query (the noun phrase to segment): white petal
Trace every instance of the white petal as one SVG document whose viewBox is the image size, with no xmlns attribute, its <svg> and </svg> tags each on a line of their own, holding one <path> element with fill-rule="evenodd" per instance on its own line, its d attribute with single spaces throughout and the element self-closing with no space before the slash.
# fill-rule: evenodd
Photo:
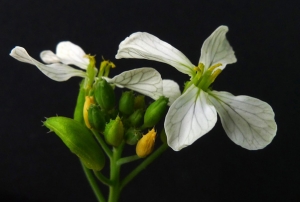
<svg viewBox="0 0 300 202">
<path fill-rule="evenodd" d="M 237 60 L 234 54 L 234 52 L 232 48 L 226 38 L 226 34 L 228 31 L 228 27 L 226 26 L 220 26 L 206 39 L 201 49 L 201 56 L 199 62 L 204 64 L 206 69 L 218 63 L 222 64 L 223 65 L 217 68 L 220 69 L 224 69 L 227 64 L 235 63 Z"/>
<path fill-rule="evenodd" d="M 224 129 L 228 136 L 232 141 L 246 149 L 253 150 L 261 149 L 268 145 L 272 140 L 276 134 L 277 128 L 276 123 L 274 119 L 274 113 L 270 105 L 258 99 L 247 96 L 235 96 L 227 92 L 222 92 L 212 91 L 209 98 L 215 107 L 221 119 L 222 124 Z"/>
<path fill-rule="evenodd" d="M 163 82 L 163 94 L 164 96 L 169 98 L 169 103 L 167 104 L 171 105 L 181 94 L 181 92 L 178 84 L 172 80 L 170 80 L 164 79 Z"/>
<path fill-rule="evenodd" d="M 116 76 L 111 79 L 107 78 L 105 78 L 109 83 L 113 83 L 119 87 L 123 88 L 124 87 L 135 91 L 141 93 L 154 99 L 155 100 L 159 98 L 159 97 L 163 95 L 163 85 L 162 81 L 161 76 L 158 71 L 152 68 L 138 68 L 140 69 L 135 69 L 128 71 L 126 71 Z"/>
<path fill-rule="evenodd" d="M 53 63 L 59 63 L 61 62 L 60 58 L 51 51 L 49 50 L 45 50 L 47 51 L 42 51 L 40 54 L 40 56 L 43 62 L 50 64 Z"/>
<path fill-rule="evenodd" d="M 87 67 L 89 63 L 89 59 L 85 57 L 86 53 L 78 46 L 68 41 L 63 41 L 58 44 L 56 48 L 56 54 L 60 59 L 62 63 L 67 64 L 72 64 L 77 66 L 83 69 L 87 69 Z"/>
<path fill-rule="evenodd" d="M 186 74 L 192 75 L 193 70 L 194 66 L 184 54 L 169 44 L 150 34 L 145 32 L 137 32 L 132 34 L 120 43 L 118 52 L 115 59 L 128 58 L 132 58 L 153 60 L 165 63 L 170 65 L 174 67 L 179 71 Z"/>
<path fill-rule="evenodd" d="M 170 107 L 166 117 L 164 125 L 167 137 L 168 144 L 173 150 L 178 151 L 192 143 L 212 129 L 215 124 L 217 120 L 217 114 L 215 109 L 208 99 L 208 94 L 195 86 L 196 85 L 191 85 L 185 93 L 178 98 Z"/>
<path fill-rule="evenodd" d="M 29 55 L 24 48 L 16 46 L 11 52 L 10 55 L 16 59 L 22 62 L 28 63 L 34 65 L 47 76 L 52 79 L 56 81 L 64 81 L 74 76 L 85 77 L 85 72 L 78 70 L 75 69 L 66 65 L 58 63 L 51 64 L 49 65 L 45 65 L 37 61 L 30 56 Z"/>
</svg>

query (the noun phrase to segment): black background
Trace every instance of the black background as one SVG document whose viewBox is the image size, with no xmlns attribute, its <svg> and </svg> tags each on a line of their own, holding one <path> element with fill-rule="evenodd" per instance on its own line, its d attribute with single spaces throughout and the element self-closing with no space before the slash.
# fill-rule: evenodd
<svg viewBox="0 0 300 202">
<path fill-rule="evenodd" d="M 64 40 L 69 40 L 82 47 L 88 53 L 97 54 L 99 63 L 101 55 L 114 61 L 117 67 L 110 75 L 115 75 L 123 71 L 144 66 L 152 66 L 161 72 L 163 78 L 173 79 L 181 84 L 189 78 L 170 66 L 161 63 L 142 60 L 114 60 L 119 43 L 127 36 L 136 31 L 145 31 L 153 34 L 182 51 L 195 65 L 199 61 L 201 43 L 220 25 L 227 25 L 230 31 L 227 36 L 236 54 L 238 62 L 228 66 L 217 79 L 213 89 L 227 91 L 237 95 L 249 95 L 268 102 L 273 108 L 278 126 L 278 132 L 272 143 L 261 151 L 248 151 L 232 143 L 223 130 L 219 120 L 213 130 L 190 146 L 179 152 L 170 149 L 139 175 L 124 189 L 120 201 L 293 201 L 300 200 L 299 125 L 299 78 L 300 20 L 299 5 L 293 1 L 245 1 L 241 0 L 207 1 L 102 1 L 98 0 L 72 1 L 63 0 L 57 1 L 2 0 L 0 4 L 0 27 L 1 89 L 0 166 L 1 170 L 0 181 L 1 197 L 8 201 L 96 201 L 82 171 L 78 160 L 62 143 L 55 135 L 42 126 L 43 118 L 58 115 L 72 117 L 80 78 L 73 78 L 66 82 L 56 82 L 47 78 L 34 66 L 16 61 L 8 55 L 11 49 L 16 45 L 24 47 L 31 56 L 39 60 L 39 53 L 43 50 L 55 50 L 56 44 Z M 130 170 L 129 166 L 122 170 L 126 173 Z"/>
</svg>

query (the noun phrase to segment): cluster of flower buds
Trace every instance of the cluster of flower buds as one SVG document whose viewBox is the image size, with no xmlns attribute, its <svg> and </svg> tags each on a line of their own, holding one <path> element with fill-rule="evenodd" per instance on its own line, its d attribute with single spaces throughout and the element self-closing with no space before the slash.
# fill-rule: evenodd
<svg viewBox="0 0 300 202">
<path fill-rule="evenodd" d="M 154 127 L 165 115 L 168 107 L 168 98 L 161 97 L 147 106 L 145 101 L 145 97 L 141 95 L 135 95 L 132 90 L 123 92 L 117 105 L 116 96 L 113 86 L 104 79 L 99 78 L 95 83 L 91 90 L 90 95 L 85 97 L 85 101 L 83 109 L 83 114 L 85 125 L 90 129 L 95 130 L 103 134 L 105 142 L 109 145 L 117 147 L 124 141 L 130 145 L 136 145 L 136 151 L 138 156 L 142 158 L 150 154 L 154 146 L 156 134 Z M 151 129 L 147 134 L 143 136 L 143 131 Z"/>
</svg>

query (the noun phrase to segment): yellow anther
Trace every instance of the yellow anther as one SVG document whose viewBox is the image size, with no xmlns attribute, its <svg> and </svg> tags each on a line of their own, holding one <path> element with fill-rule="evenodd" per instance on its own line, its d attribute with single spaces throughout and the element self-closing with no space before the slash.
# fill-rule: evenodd
<svg viewBox="0 0 300 202">
<path fill-rule="evenodd" d="M 96 62 L 95 58 L 96 57 L 89 54 L 85 55 L 84 57 L 89 59 L 89 65 L 93 67 L 94 67 Z"/>
<path fill-rule="evenodd" d="M 216 69 L 218 70 L 215 70 L 212 74 L 210 78 L 210 83 L 213 83 L 218 75 L 223 71 L 220 69 Z"/>
<path fill-rule="evenodd" d="M 212 71 L 211 72 L 218 67 L 219 67 L 223 65 L 220 63 L 218 63 L 208 68 L 208 71 Z"/>
<path fill-rule="evenodd" d="M 136 153 L 140 158 L 144 158 L 145 157 L 151 153 L 154 147 L 155 140 L 156 136 L 156 132 L 153 127 L 153 129 L 150 131 L 139 140 L 136 146 Z"/>
<path fill-rule="evenodd" d="M 201 72 L 203 72 L 205 65 L 203 63 L 199 63 L 198 65 L 198 69 L 199 68 Z"/>
<path fill-rule="evenodd" d="M 85 124 L 88 128 L 91 128 L 91 126 L 88 120 L 88 110 L 91 104 L 95 104 L 94 97 L 92 96 L 86 96 L 85 99 L 85 101 L 83 109 L 83 113 Z"/>
<path fill-rule="evenodd" d="M 111 68 L 115 68 L 116 66 L 113 62 L 109 61 L 109 66 L 110 64 Z"/>
</svg>

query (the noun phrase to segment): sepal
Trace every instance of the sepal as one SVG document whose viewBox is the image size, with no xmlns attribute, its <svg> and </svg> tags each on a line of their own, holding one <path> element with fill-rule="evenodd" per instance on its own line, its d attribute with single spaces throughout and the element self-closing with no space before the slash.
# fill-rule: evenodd
<svg viewBox="0 0 300 202">
<path fill-rule="evenodd" d="M 105 139 L 108 144 L 116 147 L 119 146 L 123 139 L 124 133 L 124 129 L 123 124 L 119 116 L 117 116 L 115 120 L 109 120 L 111 121 L 107 124 L 106 125 L 105 129 L 104 134 Z"/>
</svg>

